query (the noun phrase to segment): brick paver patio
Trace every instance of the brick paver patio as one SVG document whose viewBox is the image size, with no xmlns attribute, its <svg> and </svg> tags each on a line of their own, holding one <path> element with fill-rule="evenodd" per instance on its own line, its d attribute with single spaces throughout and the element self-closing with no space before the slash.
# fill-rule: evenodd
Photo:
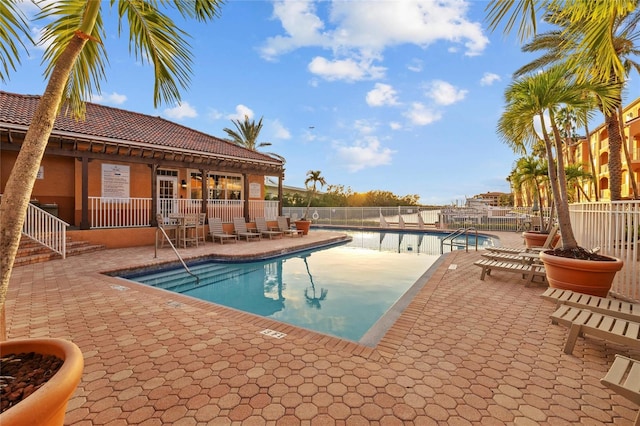
<svg viewBox="0 0 640 426">
<path fill-rule="evenodd" d="M 481 253 L 459 251 L 446 256 L 424 286 L 376 347 L 363 346 L 101 274 L 105 271 L 174 260 L 171 249 L 162 249 L 155 260 L 153 247 L 103 251 L 14 269 L 6 308 L 9 338 L 52 337 L 68 338 L 80 346 L 86 359 L 82 381 L 68 408 L 65 424 L 83 425 L 177 425 L 218 424 L 258 425 L 535 424 L 630 424 L 638 408 L 599 384 L 617 352 L 640 359 L 640 353 L 593 338 L 580 338 L 572 356 L 561 352 L 567 329 L 549 322 L 555 305 L 538 297 L 543 287 L 525 288 L 514 274 L 497 272 L 480 282 L 480 269 L 471 265 Z M 293 244 L 318 243 L 336 234 L 321 230 L 303 238 L 232 244 L 212 244 L 180 251 L 191 258 L 216 252 L 229 255 L 282 249 Z M 498 233 L 504 245 L 522 244 L 518 233 Z M 288 333 L 282 340 L 259 333 L 266 328 Z"/>
</svg>

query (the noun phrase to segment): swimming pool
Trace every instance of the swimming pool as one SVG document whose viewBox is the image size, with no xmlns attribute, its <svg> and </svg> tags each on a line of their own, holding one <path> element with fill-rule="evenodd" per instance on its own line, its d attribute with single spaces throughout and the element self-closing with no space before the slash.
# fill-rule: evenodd
<svg viewBox="0 0 640 426">
<path fill-rule="evenodd" d="M 352 241 L 340 245 L 295 253 L 271 259 L 252 262 L 207 261 L 190 265 L 190 270 L 201 279 L 199 284 L 180 267 L 149 272 L 129 272 L 121 277 L 255 314 L 308 329 L 359 342 L 381 318 L 412 286 L 425 284 L 417 281 L 440 257 L 439 235 L 433 235 L 385 232 L 343 231 L 352 237 Z M 491 240 L 484 239 L 483 244 Z"/>
</svg>

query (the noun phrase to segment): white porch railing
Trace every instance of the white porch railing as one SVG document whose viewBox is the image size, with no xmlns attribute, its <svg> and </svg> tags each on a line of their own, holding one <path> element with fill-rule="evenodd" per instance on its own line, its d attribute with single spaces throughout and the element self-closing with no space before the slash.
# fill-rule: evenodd
<svg viewBox="0 0 640 426">
<path fill-rule="evenodd" d="M 600 247 L 600 253 L 620 258 L 624 261 L 623 269 L 617 273 L 611 290 L 615 295 L 634 300 L 640 300 L 640 201 L 619 201 L 615 202 L 588 203 L 574 204 L 570 206 L 571 220 L 576 238 L 580 246 L 587 248 Z"/>
<path fill-rule="evenodd" d="M 150 227 L 152 198 L 113 198 L 89 197 L 89 209 L 90 225 L 91 229 L 108 228 L 141 227 Z M 207 216 L 212 217 L 220 217 L 223 222 L 232 222 L 234 217 L 244 217 L 244 200 L 230 200 L 208 199 L 207 204 Z M 165 217 L 172 213 L 195 214 L 202 212 L 202 199 L 163 199 L 158 201 L 158 212 Z M 279 201 L 249 200 L 249 216 L 251 220 L 261 216 L 274 221 L 278 214 Z"/>
<path fill-rule="evenodd" d="M 63 259 L 66 258 L 66 229 L 69 224 L 49 213 L 41 209 L 30 203 L 27 208 L 24 224 L 21 232 L 32 239 L 49 248 L 53 251 L 61 255 Z M 0 199 L 2 198 L 2 194 L 0 194 Z"/>
</svg>

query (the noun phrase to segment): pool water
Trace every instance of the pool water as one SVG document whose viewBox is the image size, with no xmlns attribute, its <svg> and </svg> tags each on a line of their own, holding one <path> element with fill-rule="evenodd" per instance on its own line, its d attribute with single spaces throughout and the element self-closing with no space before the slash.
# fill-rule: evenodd
<svg viewBox="0 0 640 426">
<path fill-rule="evenodd" d="M 129 273 L 124 278 L 176 292 L 312 330 L 358 342 L 365 334 L 389 309 L 429 268 L 439 257 L 439 242 L 435 253 L 428 253 L 425 237 L 418 241 L 419 236 L 411 234 L 402 235 L 386 233 L 348 231 L 354 240 L 342 245 L 301 252 L 263 261 L 239 263 L 211 261 L 190 266 L 190 270 L 199 277 L 199 284 L 181 268 L 157 271 L 143 274 Z"/>
</svg>

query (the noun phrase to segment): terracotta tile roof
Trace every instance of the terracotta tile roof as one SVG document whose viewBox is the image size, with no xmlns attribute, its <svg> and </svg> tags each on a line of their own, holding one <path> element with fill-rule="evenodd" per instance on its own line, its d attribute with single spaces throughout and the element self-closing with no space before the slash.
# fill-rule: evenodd
<svg viewBox="0 0 640 426">
<path fill-rule="evenodd" d="M 161 118 L 92 103 L 86 103 L 86 120 L 78 121 L 61 113 L 55 122 L 53 133 L 74 133 L 86 138 L 108 139 L 113 140 L 154 145 L 161 147 L 193 151 L 248 160 L 267 161 L 277 164 L 282 162 L 264 154 L 240 147 L 224 140 Z M 29 126 L 40 96 L 16 94 L 0 91 L 0 125 Z"/>
</svg>

